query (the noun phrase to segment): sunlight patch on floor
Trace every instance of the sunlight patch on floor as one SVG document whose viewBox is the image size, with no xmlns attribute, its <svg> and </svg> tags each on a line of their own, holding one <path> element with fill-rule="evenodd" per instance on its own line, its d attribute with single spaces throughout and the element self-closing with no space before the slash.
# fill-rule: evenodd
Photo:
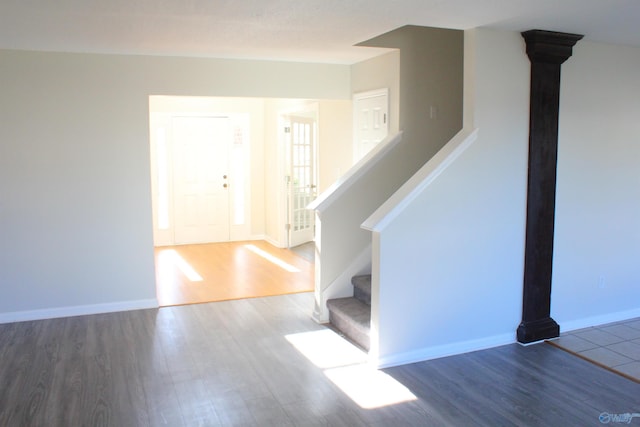
<svg viewBox="0 0 640 427">
<path fill-rule="evenodd" d="M 273 255 L 259 248 L 252 244 L 248 244 L 243 246 L 250 251 L 260 256 L 270 262 L 284 269 L 289 272 L 296 273 L 302 271 L 296 267 L 289 264 L 280 259 Z"/>
<path fill-rule="evenodd" d="M 368 364 L 367 354 L 330 329 L 321 330 L 287 335 L 284 337 L 303 355 L 315 365 L 324 370 L 324 374 L 351 399 L 362 408 L 371 409 L 416 400 L 416 396 L 406 387 L 392 377 Z"/>
<path fill-rule="evenodd" d="M 341 337 L 330 329 L 325 329 L 321 330 L 287 335 L 284 337 L 301 353 L 316 366 L 324 369 L 344 366 L 367 362 L 367 355 L 361 350 Z"/>
<path fill-rule="evenodd" d="M 373 409 L 405 402 L 416 400 L 417 398 L 410 390 L 392 377 L 385 373 L 367 364 L 363 364 L 330 369 L 325 371 L 325 375 L 357 404 L 364 409 Z"/>
<path fill-rule="evenodd" d="M 187 277 L 187 279 L 193 282 L 199 282 L 204 280 L 193 267 L 176 251 L 172 249 L 167 249 L 169 250 L 162 251 L 159 256 L 159 262 L 164 265 L 167 263 L 173 264 L 177 268 Z"/>
</svg>

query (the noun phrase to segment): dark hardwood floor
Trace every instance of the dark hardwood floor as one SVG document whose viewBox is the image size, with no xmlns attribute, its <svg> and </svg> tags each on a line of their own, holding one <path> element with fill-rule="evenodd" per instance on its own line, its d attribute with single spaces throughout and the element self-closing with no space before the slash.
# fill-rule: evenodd
<svg viewBox="0 0 640 427">
<path fill-rule="evenodd" d="M 640 413 L 640 385 L 545 343 L 526 347 L 517 344 L 378 371 L 368 368 L 361 352 L 328 329 L 313 322 L 309 316 L 312 293 L 290 295 L 0 325 L 0 426 L 322 426 L 599 426 L 601 414 Z"/>
</svg>

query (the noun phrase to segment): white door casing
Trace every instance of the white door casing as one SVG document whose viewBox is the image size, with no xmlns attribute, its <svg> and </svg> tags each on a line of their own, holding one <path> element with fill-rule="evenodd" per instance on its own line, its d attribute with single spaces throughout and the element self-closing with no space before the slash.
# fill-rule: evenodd
<svg viewBox="0 0 640 427">
<path fill-rule="evenodd" d="M 354 120 L 354 164 L 367 154 L 371 149 L 388 135 L 389 122 L 388 113 L 388 88 L 354 94 L 353 98 Z"/>
</svg>

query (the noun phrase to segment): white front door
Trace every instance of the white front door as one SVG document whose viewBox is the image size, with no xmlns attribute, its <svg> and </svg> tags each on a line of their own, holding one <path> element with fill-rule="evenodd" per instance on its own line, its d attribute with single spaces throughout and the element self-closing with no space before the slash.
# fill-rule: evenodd
<svg viewBox="0 0 640 427">
<path fill-rule="evenodd" d="M 354 119 L 354 164 L 368 153 L 372 148 L 386 137 L 388 133 L 388 89 L 383 89 L 353 95 Z"/>
<path fill-rule="evenodd" d="M 291 159 L 288 191 L 289 219 L 289 246 L 292 247 L 314 240 L 314 212 L 306 208 L 308 204 L 316 198 L 315 148 L 315 123 L 313 119 L 298 117 L 291 117 L 290 159 Z"/>
<path fill-rule="evenodd" d="M 225 117 L 187 117 L 173 116 L 172 121 L 174 212 L 174 236 L 175 244 L 185 244 L 229 241 L 229 193 L 228 189 L 230 130 L 229 119 Z"/>
</svg>

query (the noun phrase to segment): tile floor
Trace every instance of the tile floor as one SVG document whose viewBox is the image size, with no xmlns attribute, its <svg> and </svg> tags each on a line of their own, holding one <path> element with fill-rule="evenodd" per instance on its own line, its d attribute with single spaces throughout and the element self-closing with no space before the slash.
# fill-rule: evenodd
<svg viewBox="0 0 640 427">
<path fill-rule="evenodd" d="M 551 341 L 551 343 L 611 369 L 640 382 L 640 317 L 639 318 L 562 333 L 560 337 Z"/>
</svg>

